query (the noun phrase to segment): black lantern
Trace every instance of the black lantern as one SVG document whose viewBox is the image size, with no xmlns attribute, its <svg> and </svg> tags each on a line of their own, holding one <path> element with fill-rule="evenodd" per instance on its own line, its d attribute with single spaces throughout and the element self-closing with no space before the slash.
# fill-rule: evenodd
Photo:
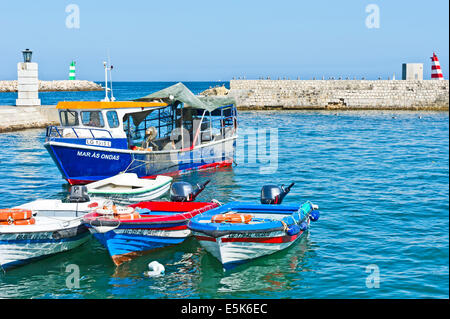
<svg viewBox="0 0 450 319">
<path fill-rule="evenodd" d="M 25 64 L 26 63 L 27 63 L 31 62 L 32 52 L 31 50 L 27 49 L 23 51 L 22 51 Z"/>
</svg>

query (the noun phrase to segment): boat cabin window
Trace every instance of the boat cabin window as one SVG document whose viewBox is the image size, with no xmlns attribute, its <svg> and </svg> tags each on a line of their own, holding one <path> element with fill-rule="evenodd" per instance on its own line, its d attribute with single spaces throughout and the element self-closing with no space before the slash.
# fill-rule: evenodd
<svg viewBox="0 0 450 319">
<path fill-rule="evenodd" d="M 138 149 L 167 150 L 180 149 L 215 141 L 230 137 L 234 134 L 236 127 L 236 111 L 234 106 L 227 106 L 219 108 L 211 112 L 206 110 L 184 107 L 181 102 L 167 107 L 152 110 L 126 114 L 123 119 L 123 128 L 127 135 L 128 141 L 128 145 L 130 149 Z M 109 123 L 109 114 L 107 117 Z"/>
<path fill-rule="evenodd" d="M 148 111 L 138 112 L 136 113 L 126 114 L 123 119 L 123 128 L 127 135 L 129 148 L 133 149 L 136 147 L 145 149 L 150 147 L 154 150 L 158 150 L 172 148 L 170 138 L 170 134 L 173 129 L 173 111 L 172 107 L 167 107 Z"/>
<path fill-rule="evenodd" d="M 59 112 L 60 116 L 60 121 L 62 126 L 78 126 L 79 124 L 78 113 L 74 111 L 66 110 Z"/>
<path fill-rule="evenodd" d="M 116 111 L 108 111 L 106 114 L 107 119 L 109 127 L 111 128 L 115 128 L 119 127 L 119 121 L 118 116 Z"/>
<path fill-rule="evenodd" d="M 84 111 L 82 112 L 81 113 L 82 123 L 84 126 L 95 127 L 104 127 L 104 123 L 103 118 L 101 111 Z"/>
<path fill-rule="evenodd" d="M 211 130 L 212 138 L 215 140 L 231 137 L 236 126 L 236 111 L 234 107 L 223 107 L 213 111 L 210 118 L 211 124 Z"/>
</svg>

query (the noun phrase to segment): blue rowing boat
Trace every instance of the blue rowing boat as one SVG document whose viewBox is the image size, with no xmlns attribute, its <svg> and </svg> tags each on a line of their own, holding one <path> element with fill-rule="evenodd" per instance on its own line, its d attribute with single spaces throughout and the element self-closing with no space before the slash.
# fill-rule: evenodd
<svg viewBox="0 0 450 319">
<path fill-rule="evenodd" d="M 316 221 L 319 217 L 318 207 L 308 201 L 300 206 L 253 204 L 237 202 L 226 204 L 195 217 L 189 222 L 188 227 L 196 238 L 205 249 L 220 261 L 225 269 L 230 269 L 238 265 L 253 259 L 274 253 L 287 248 L 302 237 L 309 228 L 311 220 Z"/>
<path fill-rule="evenodd" d="M 187 226 L 188 221 L 195 216 L 218 206 L 216 203 L 185 202 L 144 202 L 126 207 L 118 208 L 104 209 L 99 209 L 94 212 L 84 216 L 84 225 L 90 230 L 93 235 L 108 251 L 111 256 L 114 263 L 118 266 L 125 262 L 129 261 L 148 252 L 183 242 L 191 233 Z M 108 214 L 107 210 L 111 210 L 111 214 Z"/>
</svg>

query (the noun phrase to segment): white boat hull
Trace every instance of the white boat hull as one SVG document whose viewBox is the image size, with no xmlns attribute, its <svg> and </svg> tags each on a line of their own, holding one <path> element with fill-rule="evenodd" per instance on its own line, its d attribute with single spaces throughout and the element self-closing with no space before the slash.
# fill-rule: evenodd
<svg viewBox="0 0 450 319">
<path fill-rule="evenodd" d="M 105 199 L 98 199 L 83 203 L 65 203 L 60 200 L 45 199 L 43 200 L 37 200 L 14 207 L 17 208 L 31 210 L 39 216 L 56 217 L 71 217 L 73 218 L 82 217 L 86 214 L 91 212 L 93 208 L 89 207 L 92 203 L 97 203 L 98 207 L 102 207 L 105 202 Z"/>
<path fill-rule="evenodd" d="M 113 201 L 118 204 L 127 205 L 137 203 L 144 201 L 150 201 L 158 198 L 164 195 L 169 189 L 172 181 L 172 177 L 160 175 L 153 179 L 138 178 L 137 174 L 131 173 L 123 173 L 112 177 L 92 183 L 87 185 L 88 193 L 91 199 L 108 199 Z"/>
<path fill-rule="evenodd" d="M 224 269 L 229 269 L 238 265 L 263 256 L 272 254 L 285 249 L 292 245 L 300 238 L 304 232 L 300 232 L 297 236 L 287 236 L 285 232 L 279 232 L 263 233 L 265 234 L 260 236 L 257 234 L 249 234 L 242 237 L 241 238 L 228 235 L 216 238 L 208 236 L 202 233 L 193 232 L 193 234 L 197 239 L 203 248 L 210 253 L 222 263 Z"/>
<path fill-rule="evenodd" d="M 122 205 L 128 205 L 146 201 L 151 201 L 159 198 L 169 191 L 170 187 L 170 183 L 153 191 L 140 194 L 132 194 L 128 195 L 118 194 L 90 194 L 91 200 L 111 200 L 115 203 Z"/>
<path fill-rule="evenodd" d="M 33 261 L 37 259 L 76 248 L 86 242 L 90 239 L 90 233 L 87 228 L 83 225 L 81 218 L 61 217 L 62 218 L 44 217 L 35 216 L 36 223 L 32 225 L 6 225 L 0 226 L 0 269 L 7 270 Z"/>
</svg>

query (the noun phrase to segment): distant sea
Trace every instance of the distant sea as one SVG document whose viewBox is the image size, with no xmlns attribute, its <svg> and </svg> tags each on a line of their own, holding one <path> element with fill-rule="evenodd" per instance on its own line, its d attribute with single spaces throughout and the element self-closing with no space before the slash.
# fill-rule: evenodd
<svg viewBox="0 0 450 319">
<path fill-rule="evenodd" d="M 129 100 L 136 99 L 167 87 L 179 82 L 113 82 L 113 94 L 116 100 Z M 75 92 L 67 91 L 45 92 L 40 92 L 39 97 L 41 100 L 41 105 L 55 105 L 60 101 L 75 101 L 79 100 L 88 101 L 97 101 L 103 99 L 105 96 L 105 90 L 101 91 L 81 91 Z M 229 84 L 228 80 L 223 82 L 183 82 L 195 95 L 211 87 L 220 86 L 224 85 L 229 89 Z M 6 93 L 0 93 L 0 105 L 15 105 L 17 97 L 17 92 L 10 92 Z M 101 84 L 104 88 L 104 82 L 95 82 Z"/>
<path fill-rule="evenodd" d="M 0 275 L 0 298 L 272 298 L 449 298 L 449 112 L 365 111 L 242 111 L 238 113 L 239 131 L 238 145 L 244 141 L 245 130 L 276 129 L 279 138 L 270 145 L 277 154 L 274 170 L 267 175 L 261 171 L 269 165 L 259 157 L 255 162 L 239 161 L 233 167 L 182 175 L 176 179 L 196 183 L 210 178 L 211 182 L 199 197 L 199 201 L 216 199 L 222 202 L 239 201 L 258 203 L 261 187 L 268 183 L 296 183 L 285 199 L 286 204 L 299 205 L 307 199 L 320 206 L 321 217 L 311 228 L 306 237 L 284 251 L 256 260 L 225 273 L 217 260 L 207 252 L 192 237 L 180 245 L 150 253 L 116 269 L 106 250 L 95 239 L 72 251 L 50 257 Z M 40 198 L 65 198 L 68 194 L 68 187 L 44 147 L 45 128 L 0 134 L 0 208 L 10 207 Z M 118 100 L 128 100 L 147 95 L 176 82 L 114 82 L 114 94 Z M 105 92 L 48 92 L 39 94 L 43 104 L 54 104 L 63 100 L 100 100 Z M 80 270 L 80 288 L 66 287 L 66 266 L 77 264 Z M 165 276 L 150 278 L 144 275 L 149 262 L 155 260 L 166 266 Z M 195 93 L 227 82 L 184 82 Z M 0 105 L 15 100 L 14 94 L 8 99 L 0 92 Z"/>
</svg>

